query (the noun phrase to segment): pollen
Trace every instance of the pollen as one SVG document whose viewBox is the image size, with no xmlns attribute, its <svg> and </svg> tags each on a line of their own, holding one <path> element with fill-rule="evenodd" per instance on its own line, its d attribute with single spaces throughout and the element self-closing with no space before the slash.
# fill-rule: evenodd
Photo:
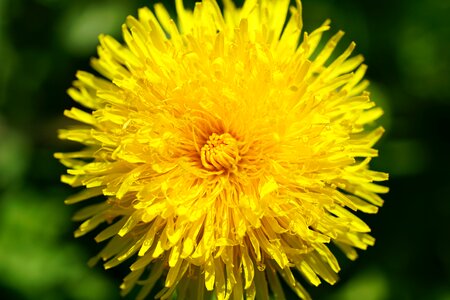
<svg viewBox="0 0 450 300">
<path fill-rule="evenodd" d="M 209 170 L 231 170 L 235 169 L 240 159 L 238 145 L 236 140 L 233 136 L 228 133 L 220 134 L 212 133 L 208 140 L 201 149 L 201 160 L 203 167 Z"/>
</svg>

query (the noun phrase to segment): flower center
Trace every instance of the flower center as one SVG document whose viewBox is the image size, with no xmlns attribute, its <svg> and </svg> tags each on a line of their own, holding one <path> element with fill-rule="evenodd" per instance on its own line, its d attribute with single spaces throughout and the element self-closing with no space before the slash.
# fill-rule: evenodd
<svg viewBox="0 0 450 300">
<path fill-rule="evenodd" d="M 240 159 L 238 146 L 235 138 L 229 134 L 225 133 L 220 135 L 213 133 L 206 142 L 201 149 L 201 160 L 202 164 L 206 169 L 211 170 L 225 170 L 234 168 L 237 164 Z"/>
</svg>

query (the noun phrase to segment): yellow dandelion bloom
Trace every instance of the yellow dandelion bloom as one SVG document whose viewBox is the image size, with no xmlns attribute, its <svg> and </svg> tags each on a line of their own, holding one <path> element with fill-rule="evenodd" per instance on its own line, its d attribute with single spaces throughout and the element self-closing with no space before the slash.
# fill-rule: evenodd
<svg viewBox="0 0 450 300">
<path fill-rule="evenodd" d="M 84 144 L 82 151 L 55 154 L 68 169 L 61 181 L 75 187 L 84 187 L 82 191 L 66 200 L 67 205 L 86 200 L 92 203 L 77 213 L 75 219 L 83 222 L 74 234 L 78 237 L 106 224 L 94 239 L 98 242 L 110 240 L 93 261 L 103 260 L 105 268 L 111 268 L 133 257 L 131 271 L 121 286 L 124 295 L 137 285 L 142 285 L 138 298 L 145 298 L 154 288 L 159 289 L 156 298 L 167 299 L 176 292 L 179 299 L 202 299 L 214 294 L 217 299 L 284 299 L 281 281 L 285 281 L 301 299 L 310 299 L 301 282 L 317 286 L 323 280 L 331 284 L 336 283 L 339 264 L 327 245 L 333 243 L 351 259 L 356 259 L 356 248 L 363 249 L 374 243 L 369 227 L 351 211 L 375 213 L 383 201 L 378 195 L 388 189 L 373 182 L 387 180 L 387 174 L 369 170 L 369 161 L 378 154 L 373 147 L 384 131 L 371 125 L 383 112 L 370 100 L 363 77 L 366 69 L 361 55 L 352 56 L 354 42 L 334 60 L 329 59 L 344 32 L 337 32 L 322 48 L 319 44 L 323 33 L 329 29 L 328 21 L 310 34 L 302 31 L 301 3 L 290 7 L 290 0 L 247 0 L 240 9 L 229 0 L 223 0 L 223 14 L 216 0 L 202 0 L 192 11 L 184 8 L 182 0 L 176 0 L 177 22 L 172 19 L 162 4 L 156 4 L 153 11 L 147 8 L 139 9 L 138 18 L 128 17 L 122 28 L 124 45 L 107 35 L 101 35 L 97 58 L 92 59 L 92 66 L 102 76 L 80 71 L 68 94 L 89 111 L 73 108 L 64 115 L 85 124 L 59 132 L 59 138 Z"/>
</svg>

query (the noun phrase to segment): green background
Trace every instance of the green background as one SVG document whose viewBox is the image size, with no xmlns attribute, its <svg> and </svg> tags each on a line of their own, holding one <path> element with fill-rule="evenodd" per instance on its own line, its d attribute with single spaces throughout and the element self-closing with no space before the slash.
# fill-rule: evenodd
<svg viewBox="0 0 450 300">
<path fill-rule="evenodd" d="M 363 252 L 357 262 L 349 262 L 339 254 L 342 269 L 340 282 L 334 286 L 324 284 L 318 288 L 307 287 L 315 299 L 346 300 L 423 299 L 450 300 L 450 170 L 449 148 L 450 84 L 449 80 L 450 18 L 450 1 L 440 0 L 359 1 L 355 0 L 303 0 L 305 29 L 311 31 L 328 18 L 332 19 L 332 33 L 342 28 L 346 33 L 341 50 L 353 39 L 358 43 L 356 52 L 363 53 L 369 66 L 367 77 L 371 80 L 372 99 L 385 109 L 385 114 L 380 121 L 388 130 L 378 145 L 380 156 L 373 164 L 374 169 L 390 172 L 390 192 L 385 198 L 385 205 L 377 215 L 364 216 L 377 240 L 376 245 Z M 125 1 L 0 0 L 0 299 L 119 299 L 118 287 L 127 270 L 125 266 L 105 272 L 100 265 L 90 270 L 85 263 L 102 247 L 94 243 L 91 236 L 75 240 L 72 233 L 76 226 L 70 219 L 77 207 L 64 206 L 63 201 L 73 191 L 59 182 L 59 175 L 65 170 L 52 156 L 52 152 L 71 150 L 73 145 L 56 140 L 56 131 L 68 125 L 61 113 L 74 104 L 65 93 L 78 69 L 89 70 L 89 58 L 95 55 L 98 33 L 108 33 L 120 39 L 120 26 L 129 14 L 135 15 L 138 8 L 154 1 L 131 0 Z M 168 8 L 173 9 L 172 1 L 165 1 Z"/>
</svg>

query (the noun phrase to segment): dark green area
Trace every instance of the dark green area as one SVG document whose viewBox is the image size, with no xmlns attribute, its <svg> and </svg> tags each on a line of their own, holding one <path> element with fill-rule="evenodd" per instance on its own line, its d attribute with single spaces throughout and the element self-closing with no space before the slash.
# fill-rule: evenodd
<svg viewBox="0 0 450 300">
<path fill-rule="evenodd" d="M 377 241 L 376 246 L 362 253 L 356 262 L 349 262 L 342 258 L 341 281 L 335 286 L 308 287 L 315 299 L 344 300 L 427 299 L 450 300 L 450 170 L 448 126 L 450 113 L 450 21 L 450 2 L 445 0 L 411 1 L 303 0 L 304 24 L 309 32 L 327 18 L 332 19 L 332 32 L 342 29 L 347 32 L 342 48 L 352 40 L 357 42 L 357 53 L 363 53 L 369 66 L 368 77 L 371 81 L 372 98 L 387 112 L 380 122 L 388 129 L 379 146 L 380 156 L 373 165 L 375 169 L 389 172 L 391 192 L 385 197 L 385 205 L 376 216 L 363 216 L 372 228 Z M 65 171 L 52 156 L 53 152 L 67 150 L 74 146 L 56 140 L 56 131 L 68 124 L 61 112 L 74 104 L 65 93 L 78 69 L 89 70 L 89 57 L 95 56 L 98 33 L 108 33 L 120 39 L 120 26 L 128 14 L 135 15 L 138 8 L 154 1 L 125 1 L 0 0 L 0 293 L 2 299 L 64 299 L 85 300 L 119 299 L 118 286 L 127 269 L 122 267 L 105 272 L 100 266 L 92 269 L 86 266 L 86 261 L 100 249 L 90 237 L 74 240 L 72 233 L 75 227 L 69 218 L 76 208 L 64 206 L 63 200 L 73 191 L 59 182 L 59 175 Z"/>
</svg>

